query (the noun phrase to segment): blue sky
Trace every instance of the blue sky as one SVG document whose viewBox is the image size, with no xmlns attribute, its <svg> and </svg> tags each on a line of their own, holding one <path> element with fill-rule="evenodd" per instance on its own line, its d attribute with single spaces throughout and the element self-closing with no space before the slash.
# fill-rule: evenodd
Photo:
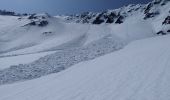
<svg viewBox="0 0 170 100">
<path fill-rule="evenodd" d="M 103 10 L 110 9 L 118 8 L 124 5 L 131 4 L 144 3 L 146 3 L 152 0 L 0 0 L 0 9 L 3 9 L 15 11 L 21 13 L 34 13 L 47 12 L 53 15 L 64 14 L 70 14 L 79 13 L 87 11 L 94 11 L 94 12 Z"/>
</svg>

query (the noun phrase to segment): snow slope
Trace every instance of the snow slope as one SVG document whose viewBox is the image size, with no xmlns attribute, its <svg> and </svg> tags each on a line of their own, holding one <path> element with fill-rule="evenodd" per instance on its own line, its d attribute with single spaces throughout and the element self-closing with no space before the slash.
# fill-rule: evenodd
<svg viewBox="0 0 170 100">
<path fill-rule="evenodd" d="M 170 100 L 170 72 L 169 74 L 170 68 L 170 48 L 168 43 L 170 42 L 170 35 L 165 35 L 167 36 L 162 36 L 151 38 L 139 40 L 135 41 L 131 43 L 123 49 L 119 51 L 109 54 L 91 61 L 83 62 L 74 66 L 69 69 L 62 72 L 58 74 L 54 74 L 50 75 L 37 79 L 25 82 L 17 83 L 8 85 L 4 85 L 0 86 L 0 100 L 61 100 Z"/>
<path fill-rule="evenodd" d="M 12 17 L 4 16 L 0 16 L 0 20 L 3 20 L 1 24 L 0 25 L 1 32 L 0 33 L 1 37 L 0 38 L 0 43 L 1 49 L 0 47 L 0 52 L 3 53 L 12 52 L 7 55 L 17 54 L 34 53 L 44 51 L 58 46 L 64 43 L 69 42 L 80 37 L 86 33 L 88 26 L 86 27 L 85 25 L 79 24 L 70 23 L 68 24 L 65 23 L 60 21 L 59 19 L 51 17 L 46 19 L 46 21 L 47 19 L 49 24 L 48 25 L 44 27 L 32 26 L 23 26 L 30 22 L 30 20 L 26 18 L 24 18 L 20 20 L 18 18 L 20 17 L 10 16 Z"/>
<path fill-rule="evenodd" d="M 53 17 L 46 14 L 34 14 L 26 16 L 4 16 L 0 15 L 0 19 L 3 23 L 0 23 L 0 62 L 0 84 L 4 84 L 13 82 L 20 81 L 37 78 L 46 75 L 59 72 L 76 64 L 84 61 L 91 60 L 104 55 L 118 50 L 123 48 L 127 44 L 133 41 L 146 38 L 158 36 L 158 33 L 163 35 L 168 34 L 168 30 L 170 29 L 170 20 L 168 19 L 170 8 L 170 4 L 169 0 L 157 0 L 160 2 L 154 1 L 149 3 L 145 5 L 131 5 L 123 7 L 119 9 L 114 10 L 110 10 L 96 14 L 90 18 L 91 22 L 95 20 L 96 23 L 101 20 L 96 17 L 104 18 L 104 22 L 100 24 L 84 23 L 76 23 L 73 21 L 69 22 L 65 20 L 66 16 L 59 16 Z M 116 14 L 113 20 L 117 22 L 114 23 L 107 23 L 107 20 L 111 20 L 114 14 Z M 89 17 L 93 13 L 87 13 L 91 14 L 84 17 Z M 53 54 L 51 55 L 51 51 L 57 52 Z M 120 19 L 122 15 L 123 19 Z"/>
<path fill-rule="evenodd" d="M 81 47 L 89 44 L 93 42 L 101 39 L 109 35 L 113 35 L 115 40 L 115 41 L 128 43 L 131 41 L 144 38 L 151 37 L 155 36 L 155 30 L 150 22 L 142 20 L 137 20 L 137 18 L 141 16 L 139 14 L 138 16 L 134 16 L 127 18 L 127 19 L 123 24 L 117 25 L 113 24 L 93 25 L 88 24 L 72 23 L 65 23 L 60 21 L 60 19 L 54 19 L 57 20 L 54 25 L 49 26 L 46 28 L 42 28 L 40 31 L 42 31 L 42 32 L 39 32 L 39 28 L 40 27 L 32 27 L 37 29 L 34 30 L 30 29 L 26 33 L 22 33 L 24 37 L 20 36 L 13 39 L 12 39 L 13 33 L 12 35 L 9 31 L 9 33 L 6 32 L 5 35 L 8 35 L 7 39 L 8 38 L 13 40 L 7 41 L 5 43 L 0 41 L 0 45 L 1 47 L 0 49 L 4 49 L 7 48 L 5 52 L 0 54 L 0 61 L 3 62 L 4 60 L 1 61 L 1 57 L 5 57 L 7 56 L 10 60 L 11 58 L 9 57 L 20 55 L 34 54 L 36 53 L 52 51 L 61 51 L 65 49 L 68 49 L 76 47 Z M 51 31 L 53 27 L 61 27 L 57 29 L 52 33 L 53 34 L 49 36 L 43 35 L 42 37 L 43 30 L 47 30 L 47 29 Z M 8 68 L 10 66 L 6 67 L 7 66 L 1 66 L 4 68 Z M 2 36 L 0 40 L 4 39 L 2 34 Z M 26 41 L 32 43 L 25 43 Z M 7 49 L 8 47 L 14 49 Z M 14 64 L 12 61 L 10 65 Z M 21 28 L 23 27 L 19 27 L 17 30 Z M 17 34 L 21 34 L 19 31 Z M 34 44 L 35 45 L 28 45 L 30 44 Z M 37 41 L 41 41 L 42 42 L 37 42 Z M 37 33 L 34 31 L 38 31 Z M 21 55 L 21 59 L 23 59 L 22 57 Z M 23 63 L 21 62 L 21 64 L 25 64 Z"/>
<path fill-rule="evenodd" d="M 52 52 L 46 52 L 31 54 L 21 55 L 15 56 L 1 57 L 0 58 L 0 70 L 5 69 L 3 68 L 8 68 L 13 65 L 26 64 L 33 62 L 36 60 L 40 59 L 40 58 L 50 54 L 55 53 L 55 51 L 50 51 Z"/>
<path fill-rule="evenodd" d="M 64 70 L 76 64 L 84 61 L 91 60 L 109 53 L 119 50 L 124 47 L 125 43 L 121 42 L 119 42 L 115 36 L 110 35 L 103 38 L 93 42 L 83 47 L 77 48 L 72 48 L 56 52 L 57 53 L 50 54 L 35 61 L 28 64 L 25 64 L 13 65 L 8 68 L 8 67 L 1 70 L 0 73 L 0 85 L 9 83 L 13 83 L 15 82 L 28 80 L 36 78 L 50 74 L 59 72 Z M 24 61 L 26 55 L 23 58 L 21 55 L 21 57 Z M 10 60 L 8 61 L 15 62 L 16 64 L 15 60 Z M 38 55 L 33 56 L 34 57 Z"/>
<path fill-rule="evenodd" d="M 96 40 L 100 39 L 109 34 L 113 34 L 116 36 L 125 40 L 132 41 L 138 39 L 152 36 L 161 31 L 166 34 L 170 32 L 167 31 L 170 30 L 170 24 L 163 24 L 164 20 L 169 16 L 170 12 L 170 4 L 169 0 L 155 0 L 145 5 L 131 5 L 125 6 L 121 8 L 113 10 L 109 10 L 105 12 L 97 13 L 90 13 L 85 14 L 77 15 L 78 17 L 73 18 L 72 16 L 73 20 L 68 21 L 64 20 L 68 16 L 59 16 L 53 17 L 47 14 L 34 14 L 26 16 L 4 16 L 0 15 L 0 31 L 1 29 L 0 36 L 0 55 L 11 55 L 31 53 L 36 53 L 38 52 L 62 49 L 73 47 L 78 47 Z M 76 20 L 87 20 L 91 20 L 84 24 L 79 21 L 79 23 L 75 23 L 74 19 Z M 100 24 L 92 24 L 93 21 L 98 20 L 105 20 Z M 43 21 L 47 21 L 47 24 L 41 25 L 38 24 Z M 107 23 L 106 19 L 107 20 L 114 20 L 114 23 Z M 122 23 L 115 23 L 116 19 L 122 21 Z M 30 23 L 34 21 L 36 23 Z M 82 36 L 86 36 L 83 39 Z M 68 45 L 60 46 L 64 44 Z M 123 19 L 120 18 L 122 15 Z M 70 45 L 70 41 L 72 44 Z"/>
</svg>

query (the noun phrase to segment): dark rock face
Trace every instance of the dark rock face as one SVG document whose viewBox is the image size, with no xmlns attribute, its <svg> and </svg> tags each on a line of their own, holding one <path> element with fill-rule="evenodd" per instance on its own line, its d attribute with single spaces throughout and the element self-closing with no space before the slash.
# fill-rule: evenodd
<svg viewBox="0 0 170 100">
<path fill-rule="evenodd" d="M 97 17 L 93 22 L 93 24 L 100 24 L 104 22 L 105 21 L 99 18 L 101 17 Z"/>
<path fill-rule="evenodd" d="M 167 32 L 170 32 L 170 30 L 167 30 Z"/>
<path fill-rule="evenodd" d="M 160 4 L 161 6 L 166 5 L 166 3 L 170 1 L 170 0 L 154 0 L 153 3 L 155 5 L 156 5 Z"/>
<path fill-rule="evenodd" d="M 145 17 L 144 16 L 145 21 L 146 19 L 156 17 L 154 16 L 159 15 L 159 12 L 158 11 L 152 12 L 150 12 L 151 8 L 155 5 L 153 4 L 159 4 L 160 2 L 161 1 L 156 1 L 152 3 L 149 3 L 146 7 L 144 11 Z"/>
<path fill-rule="evenodd" d="M 42 14 L 42 15 L 38 15 L 38 14 L 32 14 L 26 17 L 26 19 L 29 19 L 30 20 L 30 23 L 27 24 L 23 26 L 38 26 L 38 27 L 44 27 L 47 26 L 50 23 L 48 22 L 48 18 L 52 17 L 50 15 L 47 14 L 44 14 L 44 15 Z M 21 20 L 22 18 L 18 19 Z M 23 17 L 24 18 L 24 17 Z"/>
<path fill-rule="evenodd" d="M 162 31 L 157 32 L 158 35 L 166 35 L 166 33 Z"/>
<path fill-rule="evenodd" d="M 125 13 L 125 16 L 127 12 L 121 12 L 122 10 L 119 11 L 104 11 L 100 13 L 96 13 L 86 12 L 79 15 L 71 15 L 66 18 L 66 20 L 71 21 L 73 21 L 79 23 L 84 23 L 99 24 L 106 23 L 110 24 L 112 23 L 119 24 L 123 23 L 125 17 L 123 17 Z M 132 9 L 130 10 L 134 11 L 137 9 Z"/>
<path fill-rule="evenodd" d="M 35 26 L 44 27 L 48 25 L 50 23 L 48 21 L 44 20 L 40 21 L 33 21 L 23 26 Z"/>
<path fill-rule="evenodd" d="M 36 14 L 33 14 L 29 15 L 28 19 L 32 20 L 39 19 L 45 19 L 51 17 L 49 14 L 45 13 L 44 16 L 40 16 Z"/>
<path fill-rule="evenodd" d="M 114 19 L 112 18 L 108 18 L 106 22 L 107 23 L 113 23 L 114 21 Z"/>
<path fill-rule="evenodd" d="M 82 21 L 82 23 L 89 23 L 89 21 L 93 16 L 88 12 L 83 13 L 81 16 L 80 14 L 80 18 L 84 19 Z"/>
<path fill-rule="evenodd" d="M 159 12 L 151 12 L 153 13 L 149 13 L 145 14 L 144 20 L 145 19 L 152 18 L 156 16 L 157 15 L 159 15 Z"/>
<path fill-rule="evenodd" d="M 167 16 L 163 22 L 162 24 L 170 24 L 170 16 Z"/>
<path fill-rule="evenodd" d="M 98 24 L 106 23 L 110 24 L 112 23 L 116 24 L 120 24 L 123 23 L 126 18 L 127 17 L 136 14 L 134 13 L 138 11 L 142 12 L 144 10 L 144 6 L 142 5 L 128 5 L 126 6 L 125 6 L 121 8 L 113 10 L 109 10 L 97 13 L 88 12 L 78 15 L 79 14 L 75 15 L 71 15 L 66 17 L 66 20 L 71 22 L 74 21 L 72 22 L 83 23 Z M 150 10 L 149 6 L 148 9 L 149 10 Z"/>
<path fill-rule="evenodd" d="M 102 13 L 98 15 L 97 16 L 93 22 L 93 24 L 100 24 L 104 22 L 109 23 L 114 23 L 115 19 L 116 19 L 121 15 L 119 15 L 114 12 L 109 13 L 105 12 Z"/>
<path fill-rule="evenodd" d="M 113 23 L 114 22 L 114 18 L 116 18 L 116 14 L 113 12 L 111 12 L 107 17 L 106 23 Z"/>
<path fill-rule="evenodd" d="M 36 24 L 36 22 L 33 22 L 29 23 L 29 25 L 35 26 Z"/>
<path fill-rule="evenodd" d="M 119 17 L 115 23 L 118 24 L 124 23 L 123 22 L 124 17 L 123 16 L 119 16 Z"/>
<path fill-rule="evenodd" d="M 39 22 L 38 26 L 43 27 L 48 25 L 48 21 L 44 20 L 45 21 L 40 21 L 40 24 Z"/>
<path fill-rule="evenodd" d="M 100 24 L 104 22 L 104 19 L 102 19 L 103 15 L 101 14 L 99 14 L 93 22 L 93 24 Z"/>
<path fill-rule="evenodd" d="M 156 4 L 160 4 L 162 0 L 156 0 L 152 3 Z"/>
<path fill-rule="evenodd" d="M 167 4 L 168 1 L 169 3 L 170 0 L 159 0 L 163 2 L 160 2 L 161 6 L 163 6 Z"/>
<path fill-rule="evenodd" d="M 27 18 L 30 19 L 37 19 L 36 15 L 35 17 L 36 14 L 32 14 Z"/>
<path fill-rule="evenodd" d="M 41 34 L 46 35 L 51 35 L 53 33 L 51 32 L 44 32 Z"/>
<path fill-rule="evenodd" d="M 156 7 L 160 5 L 160 6 L 166 5 L 166 3 L 167 1 L 166 0 L 154 0 L 153 2 L 151 2 L 148 5 L 146 5 L 146 7 L 144 8 L 144 14 L 145 14 L 145 17 L 144 17 L 145 20 L 149 18 L 152 18 L 160 14 L 159 10 L 156 11 L 152 11 L 152 8 L 154 8 L 155 9 L 155 7 Z M 169 1 L 169 0 L 168 0 Z"/>
<path fill-rule="evenodd" d="M 13 16 L 17 16 L 17 14 L 15 14 L 15 12 L 8 11 L 4 10 L 0 10 L 0 15 L 8 15 Z"/>
<path fill-rule="evenodd" d="M 153 5 L 152 3 L 149 3 L 145 9 L 144 14 L 150 13 L 149 12 L 150 10 Z"/>
<path fill-rule="evenodd" d="M 157 9 L 157 7 L 162 6 L 168 4 L 166 3 L 170 1 L 170 0 L 153 0 L 153 1 L 149 3 L 146 5 L 129 5 L 116 10 L 112 10 L 104 11 L 100 13 L 94 13 L 86 12 L 79 15 L 71 15 L 66 18 L 66 20 L 73 21 L 79 23 L 87 23 L 96 24 L 109 23 L 109 24 L 111 23 L 120 24 L 124 22 L 125 19 L 126 21 L 126 17 L 130 16 L 134 14 L 134 12 L 138 11 L 144 14 L 144 15 L 143 19 L 146 20 L 150 18 L 152 18 L 158 16 L 160 13 L 159 9 Z"/>
<path fill-rule="evenodd" d="M 27 13 L 25 13 L 21 15 L 25 16 L 29 16 L 28 15 Z"/>
</svg>

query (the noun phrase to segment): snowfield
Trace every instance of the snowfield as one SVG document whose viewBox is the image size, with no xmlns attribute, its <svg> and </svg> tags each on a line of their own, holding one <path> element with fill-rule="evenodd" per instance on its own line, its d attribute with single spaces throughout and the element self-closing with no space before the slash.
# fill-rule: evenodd
<svg viewBox="0 0 170 100">
<path fill-rule="evenodd" d="M 50 54 L 54 53 L 56 52 L 52 51 L 50 52 L 46 52 L 33 54 L 29 54 L 14 56 L 15 55 L 12 56 L 0 57 L 0 70 L 5 69 L 3 68 L 8 68 L 13 65 L 26 64 L 33 62 L 36 60 L 40 59 L 40 58 Z"/>
<path fill-rule="evenodd" d="M 46 56 L 34 61 L 34 62 L 27 64 L 12 65 L 12 66 L 6 68 L 1 70 L 0 73 L 0 85 L 4 84 L 11 83 L 19 81 L 28 80 L 41 77 L 42 76 L 47 75 L 52 73 L 56 73 L 66 69 L 74 65 L 83 61 L 91 60 L 109 53 L 119 50 L 123 48 L 125 44 L 123 41 L 121 42 L 116 39 L 115 38 L 114 36 L 110 35 L 107 36 L 94 42 L 93 42 L 83 47 L 77 48 L 66 49 L 52 54 L 46 55 Z M 20 57 L 24 60 L 22 56 Z M 15 62 L 15 63 L 17 62 L 13 61 L 11 62 Z M 36 55 L 34 58 L 35 59 Z"/>
<path fill-rule="evenodd" d="M 104 12 L 94 13 L 91 12 L 78 15 L 62 16 L 51 16 L 46 13 L 39 14 L 17 15 L 0 15 L 0 95 L 0 100 L 170 100 L 170 45 L 170 0 L 155 0 L 145 5 L 130 5 L 114 10 L 108 10 Z"/>
<path fill-rule="evenodd" d="M 170 48 L 168 43 L 170 42 L 170 35 L 162 36 L 148 39 L 140 40 L 131 43 L 123 49 L 119 51 L 98 58 L 91 61 L 83 62 L 72 67 L 58 74 L 54 74 L 50 75 L 37 79 L 25 82 L 17 83 L 9 85 L 4 85 L 0 86 L 0 100 L 61 100 L 114 100 L 112 99 L 119 100 L 170 100 L 170 72 L 169 74 L 170 68 Z"/>
</svg>

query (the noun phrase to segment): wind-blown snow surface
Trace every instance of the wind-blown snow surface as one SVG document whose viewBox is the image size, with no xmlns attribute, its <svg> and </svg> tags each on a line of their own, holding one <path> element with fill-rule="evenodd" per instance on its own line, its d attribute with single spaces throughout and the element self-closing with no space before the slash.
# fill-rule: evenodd
<svg viewBox="0 0 170 100">
<path fill-rule="evenodd" d="M 63 70 L 76 64 L 81 62 L 93 59 L 123 48 L 125 44 L 127 44 L 131 41 L 138 39 L 155 36 L 154 28 L 152 28 L 152 24 L 147 21 L 142 20 L 136 20 L 136 16 L 128 18 L 123 24 L 117 25 L 113 24 L 93 25 L 88 24 L 66 23 L 57 18 L 49 19 L 54 21 L 50 23 L 55 24 L 45 28 L 43 27 L 39 32 L 39 27 L 33 26 L 29 29 L 27 33 L 23 33 L 23 37 L 28 36 L 26 39 L 29 42 L 37 42 L 32 40 L 31 36 L 37 40 L 42 42 L 35 45 L 22 48 L 18 49 L 10 49 L 11 51 L 1 54 L 0 57 L 6 57 L 0 59 L 0 62 L 9 61 L 8 63 L 3 63 L 1 68 L 0 75 L 0 84 L 10 83 L 13 82 L 31 79 L 39 77 Z M 31 56 L 33 57 L 40 58 L 35 53 L 43 52 L 46 51 L 46 52 L 53 51 L 57 51 L 57 53 L 48 56 L 42 55 L 42 58 L 29 61 L 26 56 L 30 56 L 31 53 L 34 53 L 35 56 Z M 55 33 L 50 36 L 40 36 L 43 34 L 40 32 L 46 29 L 53 30 Z M 17 37 L 17 38 L 11 40 L 13 44 L 18 45 L 15 47 L 22 46 L 14 41 L 23 40 L 19 42 L 22 44 L 25 39 Z M 9 42 L 5 42 L 7 43 L 2 43 L 3 46 L 11 47 Z M 17 57 L 17 59 L 23 59 L 19 61 L 10 60 L 14 58 L 16 59 L 13 55 Z M 61 27 L 54 31 L 55 27 Z M 11 33 L 5 33 L 11 36 Z M 32 28 L 35 28 L 33 32 Z M 27 65 L 21 65 L 25 63 Z M 21 34 L 20 32 L 17 34 Z M 21 55 L 25 55 L 24 57 Z M 31 39 L 31 41 L 28 40 Z"/>
<path fill-rule="evenodd" d="M 169 100 L 169 72 L 169 52 L 168 54 L 169 49 L 168 45 L 170 36 L 158 37 L 154 37 L 160 34 L 165 35 L 170 33 L 170 22 L 169 18 L 170 10 L 170 4 L 169 0 L 156 0 L 146 5 L 131 5 L 115 10 L 111 10 L 102 13 L 92 17 L 92 21 L 96 19 L 96 23 L 101 20 L 98 17 L 104 18 L 104 22 L 99 25 L 90 24 L 76 23 L 72 20 L 71 21 L 65 20 L 65 17 L 53 17 L 46 14 L 35 14 L 27 16 L 0 16 L 0 64 L 0 99 L 29 100 L 35 99 L 36 100 L 49 99 L 66 100 L 108 100 L 114 100 L 112 99 L 121 100 L 141 100 L 145 99 L 152 100 Z M 112 18 L 116 10 L 115 23 L 106 23 L 105 16 L 107 20 Z M 27 82 L 12 84 L 14 85 L 5 85 L 5 84 L 28 80 L 35 79 Z M 49 76 L 45 76 L 50 74 L 59 72 L 64 70 L 66 71 L 57 74 L 59 75 L 54 74 Z M 124 46 L 130 43 L 132 43 L 126 47 Z M 66 69 L 73 66 L 74 67 L 67 70 Z M 98 57 L 103 56 L 105 57 L 98 58 Z M 152 38 L 150 39 L 144 39 L 146 38 Z"/>
<path fill-rule="evenodd" d="M 4 84 L 11 83 L 18 81 L 28 80 L 41 77 L 42 76 L 50 74 L 59 72 L 68 68 L 74 65 L 83 61 L 91 60 L 104 55 L 111 52 L 119 50 L 124 47 L 125 44 L 124 43 L 117 40 L 117 37 L 115 40 L 115 37 L 111 35 L 108 35 L 108 36 L 93 42 L 83 47 L 78 48 L 74 48 L 68 49 L 48 55 L 37 60 L 29 64 L 25 64 L 25 65 L 22 64 L 18 65 L 9 67 L 11 68 L 2 69 L 0 72 L 0 85 Z M 36 54 L 35 56 L 37 56 Z"/>
<path fill-rule="evenodd" d="M 20 20 L 18 18 L 20 17 L 10 16 L 12 17 L 4 16 L 0 16 L 0 20 L 2 20 L 2 22 L 0 25 L 1 32 L 0 33 L 1 37 L 0 38 L 0 44 L 1 48 L 0 49 L 0 53 L 8 53 L 6 55 L 23 54 L 30 53 L 34 53 L 44 51 L 49 49 L 54 48 L 64 43 L 69 42 L 75 39 L 77 39 L 86 33 L 88 26 L 86 27 L 85 25 L 79 24 L 69 23 L 71 24 L 66 24 L 60 21 L 59 19 L 51 17 L 50 18 L 46 18 L 46 20 L 48 20 L 49 25 L 45 27 L 31 26 L 25 26 L 23 25 L 27 25 L 30 21 L 27 17 Z M 9 53 L 6 52 L 11 52 Z"/>
<path fill-rule="evenodd" d="M 13 65 L 23 64 L 27 64 L 35 61 L 36 60 L 40 59 L 40 58 L 50 54 L 54 53 L 56 52 L 52 51 L 50 52 L 45 52 L 33 54 L 20 55 L 16 56 L 1 57 L 0 58 L 0 70 L 5 69 L 3 68 L 8 68 Z"/>
<path fill-rule="evenodd" d="M 170 72 L 169 74 L 170 68 L 170 48 L 168 43 L 170 42 L 170 35 L 165 36 L 155 37 L 154 38 L 139 40 L 131 43 L 123 49 L 119 51 L 109 54 L 91 61 L 84 62 L 76 65 L 67 70 L 64 71 L 58 74 L 54 74 L 37 79 L 25 82 L 17 83 L 9 85 L 4 85 L 0 86 L 0 100 L 61 100 L 170 100 Z"/>
<path fill-rule="evenodd" d="M 46 14 L 35 14 L 28 16 L 0 16 L 1 23 L 0 24 L 1 34 L 0 41 L 0 62 L 2 62 L 0 69 L 0 84 L 13 83 L 13 82 L 27 80 L 36 78 L 53 73 L 56 73 L 83 61 L 91 60 L 104 55 L 118 50 L 123 48 L 127 44 L 135 40 L 147 38 L 156 36 L 158 31 L 163 31 L 159 34 L 168 34 L 169 25 L 169 21 L 167 18 L 166 24 L 162 24 L 169 15 L 169 9 L 170 5 L 169 0 L 160 0 L 161 3 L 155 2 L 157 1 L 152 2 L 147 5 L 129 5 L 129 6 L 114 10 L 110 10 L 106 13 L 112 12 L 116 11 L 117 13 L 121 12 L 125 18 L 121 23 L 103 23 L 99 25 L 76 23 L 64 20 L 64 17 L 53 17 Z M 57 52 L 53 54 L 44 54 L 44 52 L 50 52 L 55 51 Z M 43 22 L 45 24 L 39 24 Z M 160 13 L 155 13 L 155 11 Z M 31 57 L 35 59 L 30 59 Z M 29 60 L 26 58 L 29 57 Z M 90 20 L 94 20 L 93 18 Z"/>
<path fill-rule="evenodd" d="M 122 23 L 109 23 L 109 24 L 104 21 L 101 25 L 92 25 L 88 23 L 84 24 L 79 23 L 75 23 L 72 19 L 70 24 L 69 21 L 64 20 L 65 17 L 53 17 L 46 14 L 37 14 L 29 16 L 4 16 L 0 15 L 0 31 L 1 29 L 0 36 L 0 55 L 11 55 L 31 53 L 35 53 L 44 51 L 55 50 L 72 47 L 82 46 L 84 44 L 90 43 L 91 41 L 99 39 L 109 34 L 113 34 L 117 36 L 126 40 L 130 40 L 131 41 L 135 39 L 146 38 L 144 37 L 152 36 L 151 33 L 155 34 L 160 31 L 163 31 L 168 34 L 169 24 L 162 24 L 167 16 L 170 14 L 169 9 L 170 4 L 169 0 L 155 0 L 145 5 L 131 5 L 117 9 L 113 10 L 109 10 L 105 12 L 106 15 L 101 15 L 102 19 L 104 16 L 107 18 L 109 17 L 109 13 L 113 13 L 111 19 L 115 20 L 113 15 L 118 13 L 116 20 L 119 14 L 123 17 Z M 39 22 L 46 20 L 48 24 L 43 26 L 37 25 L 33 25 Z M 90 17 L 90 20 L 94 21 L 96 17 L 101 14 L 95 14 L 96 16 L 91 17 L 87 15 L 86 18 Z M 71 42 L 72 44 L 70 47 L 67 43 Z M 60 46 L 64 44 L 67 44 L 66 46 Z M 85 35 L 85 38 L 80 38 Z M 36 22 L 31 24 L 30 22 Z M 1 54 L 5 52 L 7 54 Z"/>
</svg>

